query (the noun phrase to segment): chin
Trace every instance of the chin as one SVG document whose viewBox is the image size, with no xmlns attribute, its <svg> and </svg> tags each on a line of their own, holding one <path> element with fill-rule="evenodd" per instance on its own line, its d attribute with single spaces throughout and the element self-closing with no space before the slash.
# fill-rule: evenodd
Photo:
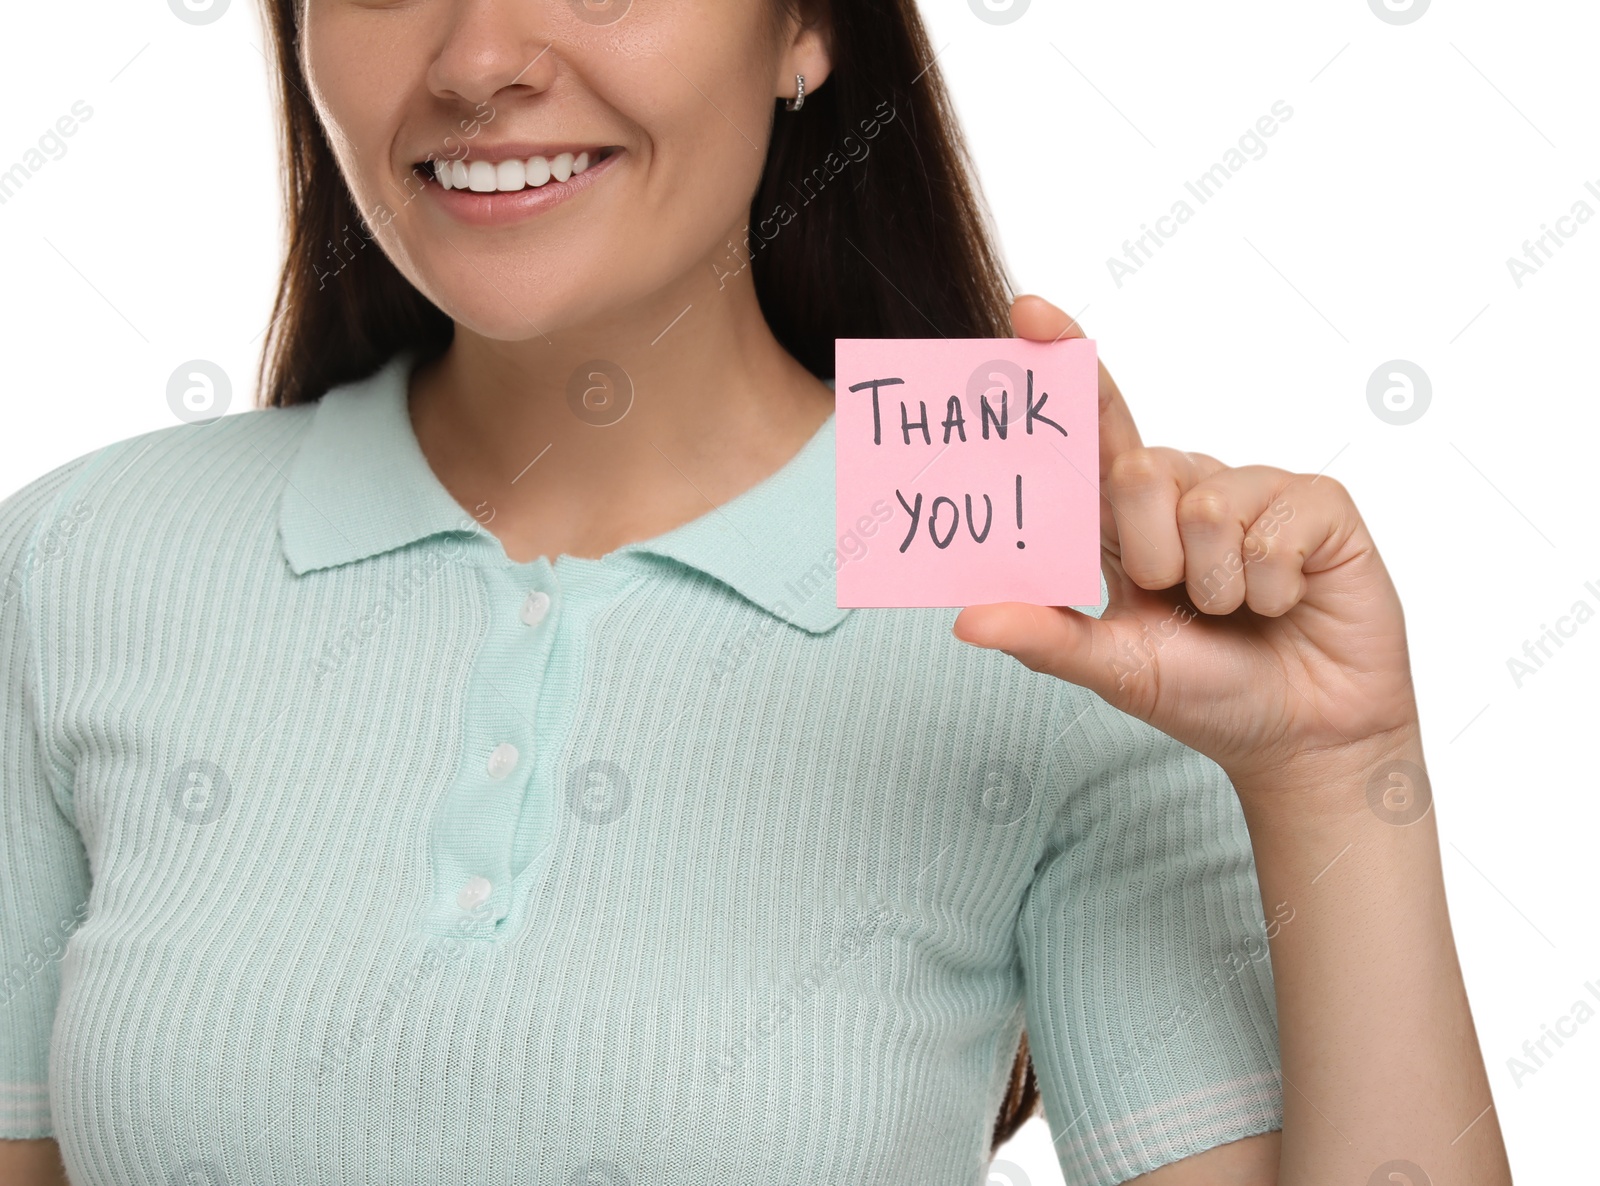
<svg viewBox="0 0 1600 1186">
<path fill-rule="evenodd" d="M 588 264 L 575 263 L 571 252 L 549 253 L 478 252 L 467 258 L 445 245 L 450 258 L 437 257 L 437 266 L 411 281 L 455 322 L 481 337 L 497 341 L 524 341 L 558 344 L 563 333 L 577 326 L 609 319 L 622 309 L 648 299 L 666 280 L 644 268 L 622 266 L 587 252 Z"/>
<path fill-rule="evenodd" d="M 551 263 L 529 261 L 525 266 L 513 266 L 504 255 L 469 261 L 452 251 L 452 257 L 423 277 L 412 277 L 412 283 L 452 320 L 481 337 L 502 341 L 545 340 L 559 324 L 570 324 L 573 300 L 578 294 L 540 284 L 532 279 L 556 270 Z"/>
</svg>

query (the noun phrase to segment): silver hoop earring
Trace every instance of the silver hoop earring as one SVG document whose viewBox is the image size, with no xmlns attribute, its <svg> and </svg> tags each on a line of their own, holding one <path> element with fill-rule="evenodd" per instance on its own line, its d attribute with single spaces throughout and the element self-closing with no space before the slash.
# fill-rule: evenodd
<svg viewBox="0 0 1600 1186">
<path fill-rule="evenodd" d="M 790 112 L 796 112 L 802 109 L 805 99 L 805 78 L 803 74 L 796 74 L 796 80 L 797 96 L 786 103 L 786 110 Z"/>
</svg>

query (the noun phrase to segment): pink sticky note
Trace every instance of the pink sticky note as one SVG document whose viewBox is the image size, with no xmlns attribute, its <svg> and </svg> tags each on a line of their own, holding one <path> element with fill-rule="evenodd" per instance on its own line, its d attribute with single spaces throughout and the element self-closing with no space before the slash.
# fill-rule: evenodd
<svg viewBox="0 0 1600 1186">
<path fill-rule="evenodd" d="M 841 339 L 836 342 L 837 529 L 840 541 L 856 541 L 842 552 L 836 579 L 839 607 L 948 607 L 1009 601 L 1068 606 L 1097 605 L 1100 599 L 1097 346 L 1084 338 L 1045 343 L 1018 339 Z"/>
</svg>

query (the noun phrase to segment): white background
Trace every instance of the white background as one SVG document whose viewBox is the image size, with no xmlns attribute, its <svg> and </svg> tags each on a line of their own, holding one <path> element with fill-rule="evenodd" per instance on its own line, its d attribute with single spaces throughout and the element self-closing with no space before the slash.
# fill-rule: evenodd
<svg viewBox="0 0 1600 1186">
<path fill-rule="evenodd" d="M 1594 57 L 1600 10 L 1582 0 L 1518 4 L 1439 0 L 1413 24 L 1387 24 L 1362 0 L 1126 3 L 1037 0 L 1009 25 L 982 21 L 965 0 L 922 0 L 1020 291 L 1039 291 L 1080 316 L 1133 407 L 1146 441 L 1336 477 L 1355 494 L 1404 597 L 1456 935 L 1499 1115 L 1520 1182 L 1589 1179 L 1600 1074 L 1600 1019 L 1581 1026 L 1535 1073 L 1515 1081 L 1507 1062 L 1600 984 L 1594 754 L 1600 619 L 1578 627 L 1540 671 L 1516 684 L 1506 662 L 1581 600 L 1600 611 L 1600 570 L 1589 463 L 1599 422 L 1594 362 L 1600 219 L 1582 225 L 1546 265 L 1517 285 L 1505 261 L 1582 199 L 1600 215 Z M 0 105 L 0 170 L 17 161 L 79 99 L 94 109 L 67 147 L 0 207 L 4 352 L 0 494 L 93 447 L 173 422 L 165 382 L 182 361 L 209 358 L 234 378 L 233 409 L 247 407 L 279 251 L 275 148 L 256 11 L 242 0 L 213 25 L 189 26 L 155 0 L 8 6 L 0 24 L 7 59 Z M 1368 377 L 1393 358 L 1415 362 L 1432 380 L 1432 404 L 1413 424 L 1388 424 L 1367 405 Z M 1204 206 L 1185 190 L 1281 99 L 1294 114 Z M 995 1164 L 994 1186 L 1060 1183 L 1047 1128 L 1037 1119 Z M 1135 275 L 1113 278 L 1106 261 L 1182 197 L 1197 211 Z"/>
</svg>

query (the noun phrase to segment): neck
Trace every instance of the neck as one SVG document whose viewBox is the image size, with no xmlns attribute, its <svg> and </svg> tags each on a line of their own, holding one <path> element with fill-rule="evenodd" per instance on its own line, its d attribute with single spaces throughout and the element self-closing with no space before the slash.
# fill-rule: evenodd
<svg viewBox="0 0 1600 1186">
<path fill-rule="evenodd" d="M 490 340 L 459 323 L 447 354 L 413 375 L 409 399 L 413 428 L 433 471 L 458 502 L 495 534 L 515 561 L 558 555 L 599 556 L 630 542 L 653 537 L 710 511 L 776 471 L 814 435 L 834 407 L 831 391 L 796 362 L 774 338 L 761 313 L 748 268 L 734 276 L 706 264 L 622 309 L 607 310 L 549 332 L 534 326 L 522 341 Z"/>
</svg>

